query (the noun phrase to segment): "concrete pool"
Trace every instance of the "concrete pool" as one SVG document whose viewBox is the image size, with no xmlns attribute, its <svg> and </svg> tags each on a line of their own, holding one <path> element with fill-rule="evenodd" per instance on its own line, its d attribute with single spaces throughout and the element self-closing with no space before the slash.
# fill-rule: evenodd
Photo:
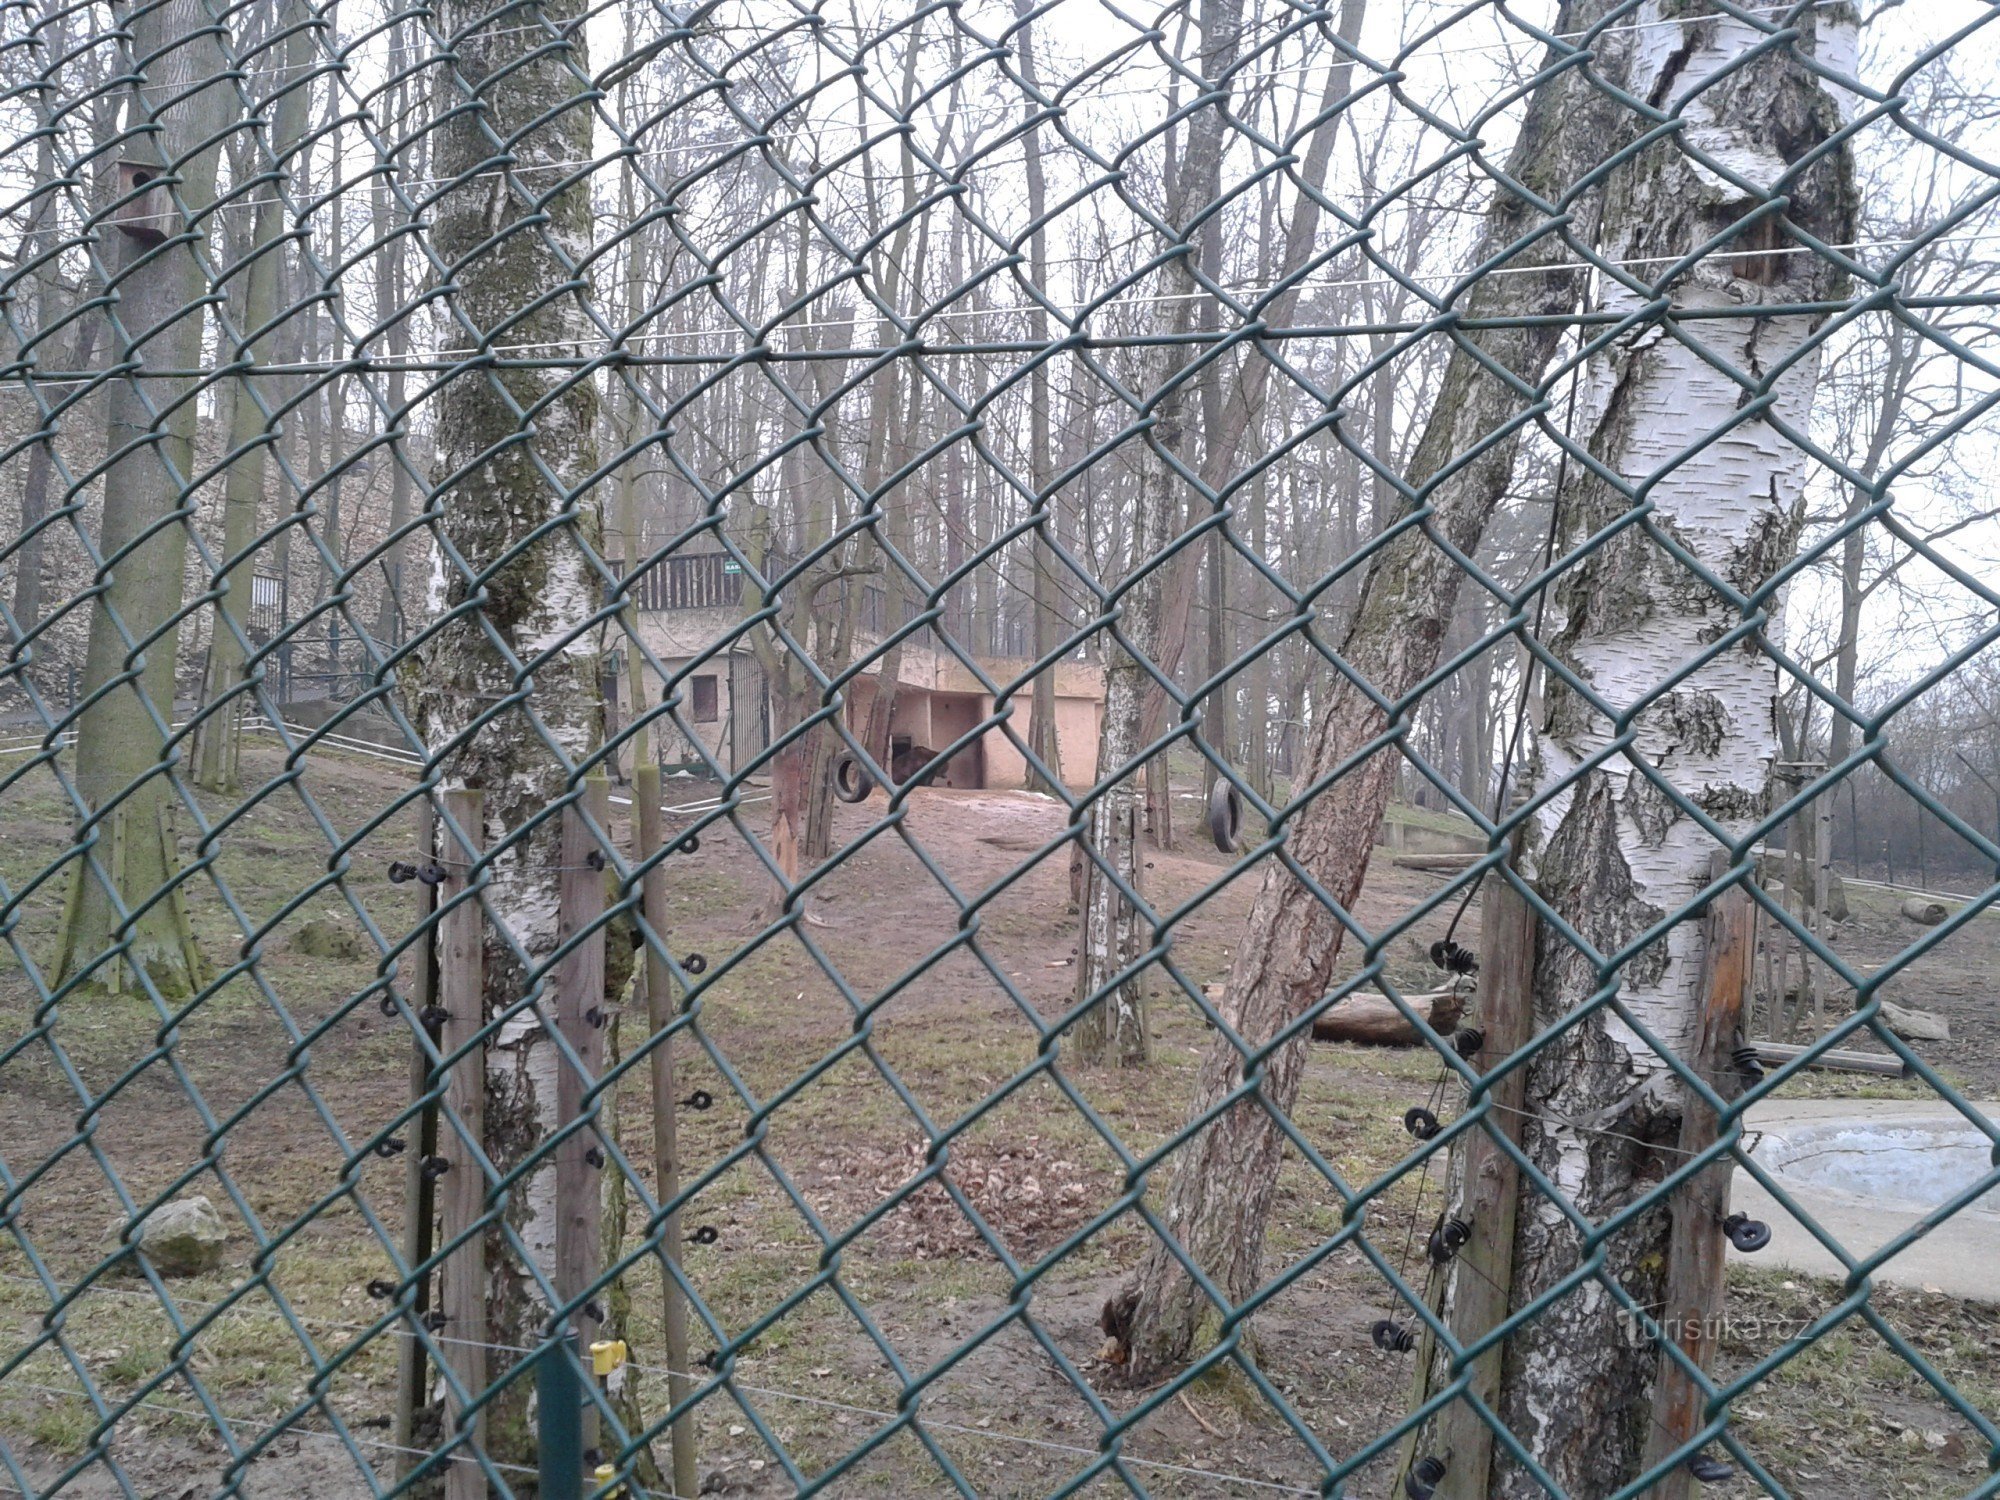
<svg viewBox="0 0 2000 1500">
<path fill-rule="evenodd" d="M 1754 1160 L 1826 1230 L 1855 1256 L 1871 1255 L 1928 1213 L 1993 1175 L 1992 1140 L 1962 1113 L 1946 1104 L 1904 1100 L 1777 1101 L 1754 1108 L 1746 1118 L 1746 1143 Z M 1877 1280 L 1986 1301 L 2000 1301 L 2000 1186 L 1987 1191 L 1876 1270 Z M 1750 1258 L 1732 1252 L 1732 1258 L 1822 1275 L 1845 1276 L 1839 1260 L 1740 1167 L 1732 1185 L 1731 1208 L 1771 1224 L 1772 1244 Z M 1989 1120 L 2000 1119 L 2000 1104 L 1982 1103 L 1971 1106 Z"/>
</svg>

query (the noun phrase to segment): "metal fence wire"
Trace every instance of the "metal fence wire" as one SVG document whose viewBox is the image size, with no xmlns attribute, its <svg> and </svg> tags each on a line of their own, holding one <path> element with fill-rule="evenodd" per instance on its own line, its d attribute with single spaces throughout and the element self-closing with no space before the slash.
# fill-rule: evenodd
<svg viewBox="0 0 2000 1500">
<path fill-rule="evenodd" d="M 2000 1495 L 2000 1372 L 1990 1262 L 2000 1158 L 1990 980 L 2000 933 L 2000 582 L 1991 491 L 2000 385 L 2000 16 L 1991 1 L 1675 0 L 584 4 L 584 0 L 8 0 L 2 16 L 0 694 L 0 1481 L 22 1495 L 1297 1494 L 1438 1497 Z"/>
</svg>

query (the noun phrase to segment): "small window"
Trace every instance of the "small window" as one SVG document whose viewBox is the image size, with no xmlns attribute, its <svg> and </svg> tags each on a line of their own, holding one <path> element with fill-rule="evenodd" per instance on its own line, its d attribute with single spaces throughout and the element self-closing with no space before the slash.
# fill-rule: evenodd
<svg viewBox="0 0 2000 1500">
<path fill-rule="evenodd" d="M 698 675 L 692 678 L 692 720 L 697 723 L 712 723 L 718 719 L 718 700 L 717 679 L 716 675 Z"/>
</svg>

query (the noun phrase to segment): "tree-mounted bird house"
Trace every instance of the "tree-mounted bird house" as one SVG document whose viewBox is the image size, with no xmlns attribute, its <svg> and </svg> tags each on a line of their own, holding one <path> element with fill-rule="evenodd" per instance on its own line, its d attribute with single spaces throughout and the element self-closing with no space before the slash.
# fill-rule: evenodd
<svg viewBox="0 0 2000 1500">
<path fill-rule="evenodd" d="M 124 233 L 148 246 L 163 242 L 172 228 L 173 214 L 168 182 L 164 179 L 163 170 L 157 163 L 125 159 L 117 163 L 119 199 L 110 216 L 111 222 Z"/>
</svg>

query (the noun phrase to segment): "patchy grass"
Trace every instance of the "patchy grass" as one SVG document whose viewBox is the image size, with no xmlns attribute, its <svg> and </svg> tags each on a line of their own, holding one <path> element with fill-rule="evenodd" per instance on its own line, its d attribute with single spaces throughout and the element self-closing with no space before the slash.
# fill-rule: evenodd
<svg viewBox="0 0 2000 1500">
<path fill-rule="evenodd" d="M 1084 1232 L 1127 1191 L 1128 1165 L 1180 1131 L 1208 1027 L 1175 987 L 1161 985 L 1152 1067 L 1062 1075 L 1126 1148 L 1122 1158 L 1043 1070 L 1042 1027 L 1072 1004 L 1074 932 L 1061 856 L 983 902 L 974 925 L 922 867 L 918 847 L 973 899 L 1053 834 L 1061 815 L 1042 798 L 921 795 L 898 835 L 868 842 L 824 884 L 801 930 L 765 935 L 752 914 L 765 889 L 759 867 L 726 827 L 672 867 L 669 895 L 674 949 L 709 958 L 694 1034 L 676 1043 L 677 1097 L 707 1089 L 715 1107 L 678 1112 L 685 1181 L 753 1141 L 759 1149 L 717 1176 L 685 1209 L 682 1234 L 712 1227 L 716 1242 L 675 1246 L 717 1331 L 697 1323 L 695 1354 L 760 1328 L 697 1417 L 705 1470 L 722 1492 L 767 1495 L 791 1488 L 747 1413 L 754 1410 L 808 1476 L 839 1464 L 897 1422 L 909 1381 L 921 1382 L 923 1432 L 981 1494 L 1045 1494 L 1095 1458 L 1103 1426 L 1065 1367 L 1115 1413 L 1145 1398 L 1100 1359 L 1099 1306 L 1145 1251 L 1149 1234 L 1131 1213 Z M 110 1403 L 143 1398 L 128 1419 L 167 1475 L 215 1472 L 203 1397 L 251 1433 L 307 1404 L 302 1435 L 343 1423 L 380 1441 L 394 1386 L 395 1337 L 367 1283 L 389 1276 L 402 1231 L 403 1164 L 361 1150 L 404 1107 L 411 1045 L 403 1022 L 376 1005 L 395 968 L 383 955 L 416 920 L 417 887 L 389 885 L 383 868 L 415 848 L 410 818 L 334 853 L 405 785 L 385 763 L 329 754 L 310 758 L 303 789 L 273 785 L 231 829 L 216 874 L 255 931 L 313 882 L 325 887 L 259 938 L 259 965 L 179 1016 L 137 997 L 73 997 L 41 1016 L 34 985 L 16 970 L 1 976 L 0 1147 L 15 1194 L 14 1237 L 0 1239 L 0 1363 L 59 1326 L 67 1355 L 45 1341 L 0 1389 L 0 1434 L 44 1469 L 85 1453 L 96 1425 L 71 1356 Z M 1740 1398 L 1744 1441 L 1797 1495 L 1962 1494 L 1984 1452 L 1866 1326 L 1853 1318 Z M 1352 1246 L 1320 1259 L 1258 1316 L 1259 1365 L 1332 1453 L 1352 1454 L 1396 1420 L 1410 1364 L 1372 1349 L 1368 1325 L 1399 1310 L 1365 1258 Z M 1440 1168 L 1422 1169 L 1400 1116 L 1439 1084 L 1440 1063 L 1423 1052 L 1315 1046 L 1294 1120 L 1352 1188 L 1401 1171 L 1363 1220 L 1369 1245 L 1415 1278 L 1442 1195 Z M 1247 1493 L 1201 1473 L 1312 1487 L 1319 1471 L 1303 1446 L 1248 1380 L 1219 1370 L 1135 1426 L 1123 1452 L 1157 1495 Z M 164 1286 L 96 1272 L 111 1227 L 177 1185 L 209 1195 L 235 1231 L 226 1265 Z M 1874 1304 L 1983 1412 L 2000 1410 L 2000 1350 L 1990 1309 L 1883 1291 Z M 1265 1264 L 1274 1270 L 1320 1251 L 1345 1225 L 1341 1195 L 1293 1152 L 1282 1165 Z M 1824 1286 L 1735 1272 L 1728 1362 L 1741 1370 L 1783 1344 L 1771 1331 L 1832 1304 Z M 15 784 L 0 805 L 0 877 L 16 892 L 66 840 L 63 799 L 47 775 Z M 1172 959 L 1195 985 L 1223 981 L 1255 886 L 1236 878 L 1176 928 Z M 902 1496 L 950 1491 L 918 1437 L 902 1430 L 844 1471 L 837 1492 Z M 641 1406 L 664 1408 L 663 1281 L 649 1254 L 624 1279 Z M 1224 875 L 1220 855 L 1197 849 L 1148 857 L 1148 890 L 1162 905 L 1183 902 Z M 1384 926 L 1442 883 L 1382 861 L 1362 898 L 1362 920 Z M 623 1149 L 650 1183 L 651 1107 L 642 1068 L 613 1097 Z M 1448 901 L 1390 946 L 1391 974 L 1414 990 L 1437 983 L 1422 951 L 1451 918 Z M 213 884 L 189 903 L 203 951 L 222 963 L 246 937 Z M 52 953 L 60 880 L 19 903 L 17 937 L 38 961 Z M 1787 1093 L 1911 1098 L 1920 1083 L 1814 1074 Z M 353 957 L 307 955 L 294 942 L 305 920 L 329 921 L 357 938 Z M 339 1445 L 296 1493 L 346 1495 L 354 1459 Z M 53 1314 L 36 1262 L 76 1295 Z M 1969 1088 L 1982 1082 L 1977 1057 L 1950 1065 Z M 255 747 L 250 771 L 274 778 L 276 758 Z M 1376 1464 L 1356 1492 L 1380 1494 L 1388 1477 Z M 847 839 L 873 814 L 842 809 Z M 1458 937 L 1476 946 L 1477 903 Z M 700 1043 L 724 1057 L 746 1101 Z"/>
</svg>

